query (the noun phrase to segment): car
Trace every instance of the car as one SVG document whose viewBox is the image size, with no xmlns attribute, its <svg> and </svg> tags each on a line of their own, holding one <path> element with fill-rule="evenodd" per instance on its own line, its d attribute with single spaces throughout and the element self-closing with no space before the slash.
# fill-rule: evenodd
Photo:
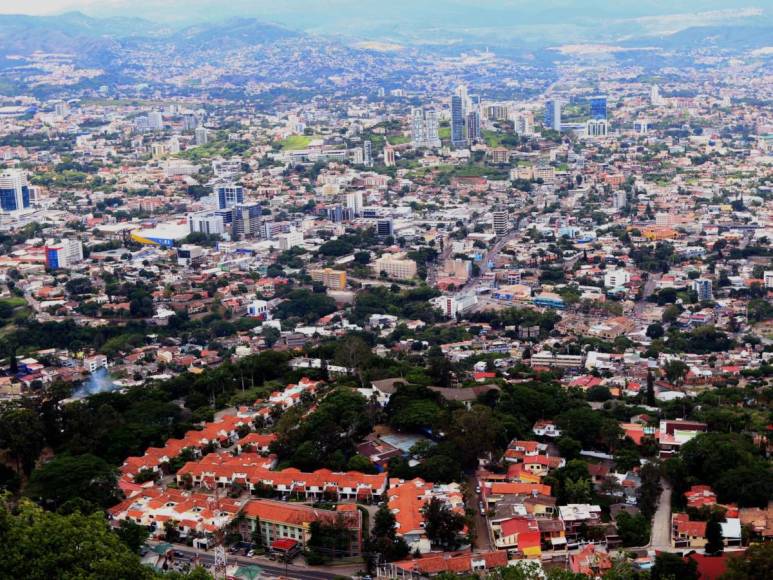
<svg viewBox="0 0 773 580">
<path fill-rule="evenodd" d="M 255 555 L 255 550 L 249 550 L 246 555 L 248 557 L 254 557 Z"/>
<path fill-rule="evenodd" d="M 174 550 L 173 552 L 173 556 L 177 558 L 183 558 L 187 555 L 186 554 L 178 550 Z"/>
<path fill-rule="evenodd" d="M 475 487 L 475 491 L 478 495 L 481 491 L 481 488 L 479 485 Z"/>
</svg>

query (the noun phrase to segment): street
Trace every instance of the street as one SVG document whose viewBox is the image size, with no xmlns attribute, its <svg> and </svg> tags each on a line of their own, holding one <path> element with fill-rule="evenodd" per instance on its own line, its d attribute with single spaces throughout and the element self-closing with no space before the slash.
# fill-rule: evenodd
<svg viewBox="0 0 773 580">
<path fill-rule="evenodd" d="M 662 490 L 657 509 L 653 519 L 650 546 L 652 549 L 661 550 L 670 550 L 671 546 L 671 494 L 672 490 L 670 484 L 665 480 L 661 480 Z"/>
<path fill-rule="evenodd" d="M 275 562 L 263 557 L 257 557 L 251 558 L 228 554 L 227 559 L 228 565 L 236 564 L 246 566 L 259 566 L 266 575 L 274 577 L 283 577 L 301 580 L 309 579 L 328 580 L 342 576 L 350 576 L 363 568 L 363 566 L 346 566 L 336 567 L 332 570 L 328 571 L 290 564 L 286 568 L 283 564 Z M 207 552 L 197 551 L 190 547 L 175 544 L 173 549 L 184 554 L 188 559 L 192 560 L 197 556 L 199 564 L 208 568 L 214 565 L 214 554 Z"/>
</svg>

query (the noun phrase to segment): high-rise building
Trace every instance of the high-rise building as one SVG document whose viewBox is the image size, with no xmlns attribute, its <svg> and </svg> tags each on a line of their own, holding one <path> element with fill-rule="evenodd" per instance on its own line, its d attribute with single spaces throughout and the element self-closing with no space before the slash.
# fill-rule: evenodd
<svg viewBox="0 0 773 580">
<path fill-rule="evenodd" d="M 466 116 L 466 135 L 468 143 L 474 143 L 479 141 L 481 136 L 480 129 L 480 114 L 476 111 L 469 111 Z"/>
<path fill-rule="evenodd" d="M 194 136 L 195 144 L 200 146 L 201 145 L 206 145 L 208 142 L 208 130 L 204 127 L 197 127 L 194 132 Z"/>
<path fill-rule="evenodd" d="M 153 131 L 161 130 L 163 127 L 163 117 L 161 111 L 153 111 L 148 114 L 148 128 Z"/>
<path fill-rule="evenodd" d="M 356 191 L 346 194 L 346 204 L 347 208 L 351 209 L 355 216 L 361 216 L 364 204 L 363 201 L 363 191 Z"/>
<path fill-rule="evenodd" d="M 441 146 L 441 142 L 438 133 L 438 121 L 437 112 L 433 109 L 424 109 L 420 107 L 416 107 L 412 109 L 411 118 L 411 129 L 412 145 L 417 148 L 421 147 L 432 148 L 437 148 Z"/>
<path fill-rule="evenodd" d="M 263 208 L 258 204 L 240 204 L 231 207 L 230 217 L 232 237 L 235 239 L 242 239 L 246 237 L 255 237 L 261 235 L 262 215 Z"/>
<path fill-rule="evenodd" d="M 384 165 L 387 167 L 392 167 L 396 164 L 394 148 L 390 145 L 386 144 L 383 151 L 384 157 Z"/>
<path fill-rule="evenodd" d="M 660 93 L 659 86 L 657 85 L 652 85 L 650 92 L 650 102 L 652 106 L 661 106 L 663 103 L 663 99 Z"/>
<path fill-rule="evenodd" d="M 220 235 L 226 232 L 224 216 L 220 212 L 204 211 L 195 213 L 188 214 L 188 219 L 189 229 L 191 233 L 197 232 L 209 235 Z"/>
<path fill-rule="evenodd" d="M 589 97 L 590 113 L 591 119 L 598 120 L 607 120 L 607 97 L 603 95 Z"/>
<path fill-rule="evenodd" d="M 712 281 L 708 279 L 703 278 L 699 278 L 694 280 L 692 285 L 693 289 L 696 293 L 699 301 L 709 301 L 713 299 Z"/>
<path fill-rule="evenodd" d="M 453 147 L 466 147 L 468 143 L 465 132 L 465 125 L 464 100 L 460 95 L 456 94 L 451 97 L 451 143 Z"/>
<path fill-rule="evenodd" d="M 506 233 L 509 229 L 509 213 L 505 210 L 496 210 L 492 212 L 493 224 L 494 232 L 498 235 L 502 235 Z"/>
<path fill-rule="evenodd" d="M 614 209 L 619 210 L 627 206 L 627 195 L 625 191 L 620 190 L 613 193 L 613 205 Z"/>
<path fill-rule="evenodd" d="M 218 207 L 221 209 L 229 208 L 244 202 L 244 192 L 242 187 L 234 184 L 221 184 L 216 187 L 215 191 L 218 202 Z"/>
<path fill-rule="evenodd" d="M 365 165 L 369 167 L 373 165 L 372 148 L 372 142 L 369 140 L 363 140 L 363 161 Z"/>
<path fill-rule="evenodd" d="M 55 115 L 60 118 L 64 118 L 67 114 L 69 110 L 69 107 L 67 103 L 62 101 L 56 103 L 54 107 L 55 111 Z"/>
<path fill-rule="evenodd" d="M 61 242 L 45 247 L 46 267 L 52 270 L 69 268 L 83 260 L 83 254 L 82 243 L 76 239 L 62 239 Z"/>
<path fill-rule="evenodd" d="M 544 124 L 546 128 L 557 131 L 561 131 L 561 101 L 554 99 L 549 99 L 545 105 Z"/>
<path fill-rule="evenodd" d="M 602 119 L 590 119 L 586 121 L 585 132 L 586 136 L 591 138 L 598 137 L 606 137 L 608 134 L 608 124 L 606 120 Z"/>
<path fill-rule="evenodd" d="M 517 114 L 514 118 L 514 130 L 517 135 L 530 135 L 534 133 L 534 122 L 533 113 L 529 111 Z"/>
<path fill-rule="evenodd" d="M 198 125 L 198 120 L 195 115 L 191 114 L 187 114 L 183 116 L 183 131 L 191 131 L 196 129 Z"/>
<path fill-rule="evenodd" d="M 648 134 L 649 130 L 649 121 L 646 119 L 638 119 L 634 121 L 633 128 L 634 132 L 640 135 L 644 135 Z"/>
<path fill-rule="evenodd" d="M 383 237 L 390 236 L 394 234 L 393 220 L 389 218 L 377 220 L 376 225 L 376 234 Z"/>
<path fill-rule="evenodd" d="M 25 173 L 19 170 L 13 169 L 9 169 L 0 173 L 0 209 L 4 212 L 10 212 L 22 210 L 30 207 L 30 188 Z"/>
</svg>

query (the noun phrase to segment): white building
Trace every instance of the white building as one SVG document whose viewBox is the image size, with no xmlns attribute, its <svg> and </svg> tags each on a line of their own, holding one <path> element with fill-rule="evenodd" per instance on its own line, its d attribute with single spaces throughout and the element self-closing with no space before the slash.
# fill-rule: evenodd
<svg viewBox="0 0 773 580">
<path fill-rule="evenodd" d="M 303 233 L 297 229 L 289 232 L 277 235 L 276 238 L 279 242 L 279 247 L 281 251 L 286 251 L 303 243 Z"/>
<path fill-rule="evenodd" d="M 608 288 L 618 288 L 623 286 L 629 282 L 631 277 L 629 272 L 625 270 L 619 269 L 606 272 L 604 278 L 604 285 Z"/>
</svg>

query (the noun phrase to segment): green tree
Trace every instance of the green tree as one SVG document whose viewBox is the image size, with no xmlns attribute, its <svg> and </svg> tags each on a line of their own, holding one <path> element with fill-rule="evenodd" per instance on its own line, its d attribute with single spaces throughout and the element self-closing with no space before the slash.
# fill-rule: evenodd
<svg viewBox="0 0 773 580">
<path fill-rule="evenodd" d="M 28 497 L 38 500 L 47 505 L 60 506 L 73 499 L 84 498 L 98 506 L 104 508 L 115 504 L 120 498 L 117 486 L 117 470 L 102 459 L 90 454 L 75 456 L 66 454 L 56 457 L 33 471 L 25 492 Z"/>
<path fill-rule="evenodd" d="M 725 518 L 717 512 L 713 512 L 707 523 L 706 530 L 706 536 L 707 542 L 704 548 L 706 554 L 712 556 L 721 554 L 724 550 L 724 543 L 721 525 L 721 521 Z"/>
<path fill-rule="evenodd" d="M 698 580 L 697 564 L 696 561 L 689 558 L 685 559 L 681 555 L 663 552 L 656 555 L 655 562 L 651 572 L 651 580 Z"/>
<path fill-rule="evenodd" d="M 367 547 L 368 551 L 379 554 L 387 561 L 394 561 L 403 559 L 408 555 L 410 548 L 402 537 L 398 537 L 396 533 L 396 520 L 394 515 L 386 504 L 382 504 L 374 515 L 373 526 Z"/>
<path fill-rule="evenodd" d="M 626 512 L 621 512 L 616 519 L 617 530 L 624 547 L 635 547 L 647 545 L 649 541 L 650 531 L 650 525 L 648 520 L 643 516 L 639 514 L 633 515 Z"/>
<path fill-rule="evenodd" d="M 43 425 L 38 415 L 30 409 L 15 406 L 11 406 L 4 409 L 0 418 L 0 448 L 6 448 L 16 463 L 17 471 L 29 473 L 41 452 L 45 443 Z"/>
<path fill-rule="evenodd" d="M 138 579 L 154 578 L 155 574 L 150 568 L 141 564 L 139 556 L 135 554 L 110 530 L 102 514 L 84 515 L 78 512 L 66 515 L 45 511 L 28 500 L 22 499 L 16 510 L 11 510 L 6 500 L 0 501 L 0 527 L 4 544 L 0 554 L 0 578 L 39 578 Z"/>
<path fill-rule="evenodd" d="M 459 536 L 465 525 L 465 519 L 463 515 L 452 510 L 447 503 L 436 497 L 432 497 L 430 501 L 423 507 L 422 512 L 425 522 L 425 530 L 430 541 L 446 549 L 453 550 L 457 548 L 460 544 L 460 540 Z"/>
<path fill-rule="evenodd" d="M 116 532 L 118 536 L 121 540 L 132 552 L 139 553 L 149 536 L 149 532 L 147 528 L 130 520 L 122 520 Z"/>
<path fill-rule="evenodd" d="M 733 557 L 728 560 L 727 571 L 719 578 L 722 580 L 767 580 L 773 577 L 773 542 L 768 541 L 750 546 L 740 557 Z"/>
</svg>

